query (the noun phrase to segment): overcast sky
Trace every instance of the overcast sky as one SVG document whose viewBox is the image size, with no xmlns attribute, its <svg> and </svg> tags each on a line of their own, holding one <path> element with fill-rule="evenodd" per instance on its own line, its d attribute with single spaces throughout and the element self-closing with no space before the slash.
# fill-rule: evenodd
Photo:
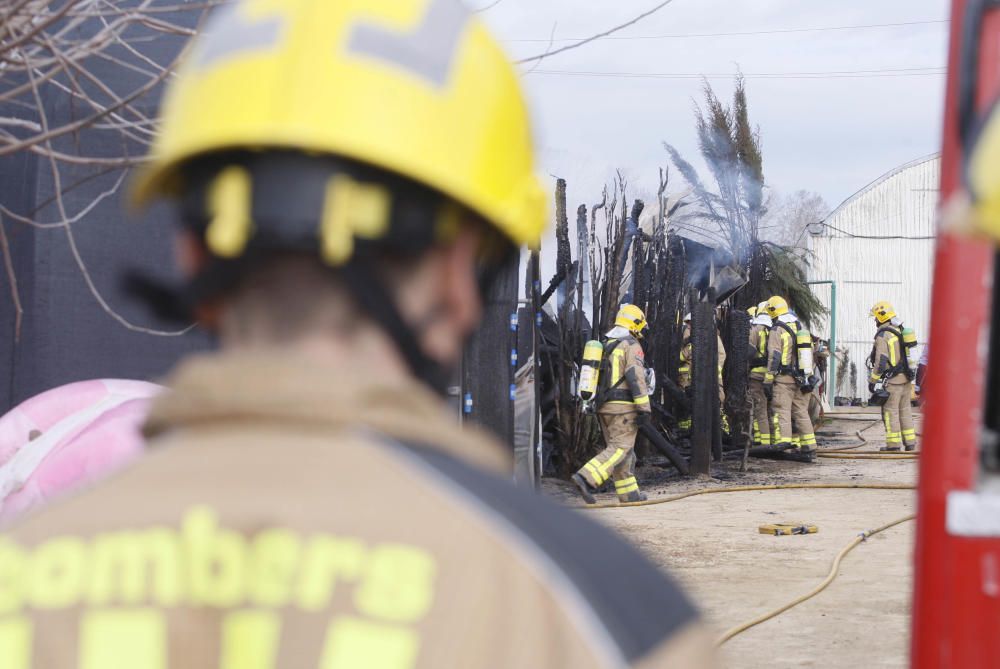
<svg viewBox="0 0 1000 669">
<path fill-rule="evenodd" d="M 746 74 L 751 120 L 760 127 L 767 185 L 783 194 L 802 189 L 820 192 L 831 208 L 891 168 L 938 150 L 945 78 L 929 69 L 916 76 L 900 76 L 899 69 L 943 67 L 947 58 L 947 0 L 673 0 L 672 4 L 614 37 L 769 31 L 927 21 L 907 26 L 729 36 L 601 40 L 547 59 L 524 77 L 535 119 L 541 171 L 568 179 L 570 208 L 599 201 L 600 185 L 610 180 L 616 167 L 624 168 L 640 196 L 655 192 L 658 166 L 669 164 L 661 143 L 668 140 L 693 162 L 697 157 L 692 105 L 700 96 L 700 79 L 572 76 L 547 71 L 707 74 L 721 99 L 731 98 L 733 74 L 738 67 Z M 585 37 L 619 24 L 657 4 L 657 0 L 505 0 L 481 14 L 516 59 L 544 52 L 554 23 L 556 39 Z M 876 77 L 758 78 L 754 74 L 856 72 L 861 70 L 893 75 Z M 487 6 L 493 0 L 467 0 L 473 8 Z M 680 176 L 674 176 L 671 190 L 681 188 Z"/>
</svg>

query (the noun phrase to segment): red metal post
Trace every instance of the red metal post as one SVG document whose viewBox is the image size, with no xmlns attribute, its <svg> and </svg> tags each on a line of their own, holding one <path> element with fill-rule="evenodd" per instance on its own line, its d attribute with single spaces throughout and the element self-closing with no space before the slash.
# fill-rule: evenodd
<svg viewBox="0 0 1000 669">
<path fill-rule="evenodd" d="M 932 304 L 931 346 L 928 370 L 918 506 L 911 666 L 917 669 L 971 669 L 1000 667 L 1000 538 L 973 538 L 951 535 L 945 526 L 949 491 L 974 489 L 978 475 L 978 442 L 981 432 L 992 288 L 994 246 L 943 233 L 937 243 Z M 954 0 L 952 9 L 951 36 L 942 155 L 941 196 L 943 204 L 961 187 L 962 151 L 958 126 L 958 103 L 964 16 L 968 0 Z M 982 25 L 977 105 L 980 109 L 1000 92 L 1000 15 L 988 13 Z"/>
</svg>

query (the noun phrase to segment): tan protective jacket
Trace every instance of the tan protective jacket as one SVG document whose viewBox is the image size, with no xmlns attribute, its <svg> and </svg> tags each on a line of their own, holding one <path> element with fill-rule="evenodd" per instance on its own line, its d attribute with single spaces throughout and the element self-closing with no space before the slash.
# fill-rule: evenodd
<svg viewBox="0 0 1000 669">
<path fill-rule="evenodd" d="M 604 346 L 606 362 L 602 368 L 608 371 L 607 386 L 602 383 L 602 387 L 607 389 L 602 403 L 598 408 L 598 413 L 607 414 L 621 414 L 633 412 L 651 412 L 649 398 L 644 353 L 641 345 L 635 337 L 627 336 L 620 340 L 610 339 Z"/>
<path fill-rule="evenodd" d="M 769 333 L 770 328 L 762 324 L 753 324 L 750 328 L 748 341 L 749 349 L 749 358 L 751 362 L 750 379 L 760 380 L 764 380 L 767 370 L 767 353 Z M 754 359 L 764 359 L 763 364 L 755 364 Z"/>
<path fill-rule="evenodd" d="M 900 385 L 909 383 L 909 379 L 902 369 L 907 364 L 903 352 L 902 336 L 896 334 L 902 330 L 888 323 L 878 329 L 874 339 L 872 358 L 873 365 L 869 379 L 869 383 L 876 383 L 887 370 L 890 374 L 886 383 L 890 385 Z"/>
<path fill-rule="evenodd" d="M 767 355 L 768 363 L 765 378 L 765 383 L 776 381 L 784 383 L 796 383 L 792 370 L 798 368 L 798 358 L 796 337 L 785 328 L 782 323 L 790 328 L 792 332 L 798 332 L 801 328 L 799 321 L 780 321 L 776 319 L 768 336 Z"/>
<path fill-rule="evenodd" d="M 685 324 L 682 330 L 682 346 L 679 357 L 680 359 L 680 365 L 678 369 L 678 385 L 685 389 L 693 383 L 693 342 L 691 336 L 691 328 L 689 324 Z M 723 378 L 723 370 L 727 355 L 720 335 L 717 331 L 718 369 L 718 377 L 720 385 L 720 391 Z"/>
<path fill-rule="evenodd" d="M 0 666 L 4 669 L 362 669 L 674 667 L 706 667 L 709 646 L 684 595 L 626 543 L 588 518 L 511 487 L 507 455 L 484 436 L 460 429 L 439 399 L 417 383 L 372 379 L 369 360 L 330 369 L 289 355 L 229 354 L 184 363 L 149 419 L 150 453 L 128 469 L 93 489 L 45 509 L 0 538 Z"/>
</svg>

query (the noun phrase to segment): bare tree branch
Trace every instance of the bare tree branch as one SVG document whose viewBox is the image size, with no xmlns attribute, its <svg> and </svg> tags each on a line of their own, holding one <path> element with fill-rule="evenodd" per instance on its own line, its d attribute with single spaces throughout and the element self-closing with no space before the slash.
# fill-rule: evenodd
<svg viewBox="0 0 1000 669">
<path fill-rule="evenodd" d="M 554 22 L 550 32 L 549 42 L 546 48 L 546 52 L 542 54 L 541 58 L 537 59 L 535 63 L 529 69 L 522 73 L 522 77 L 530 74 L 540 66 L 544 59 L 551 49 L 554 43 L 556 30 L 558 23 Z"/>
<path fill-rule="evenodd" d="M 11 298 L 15 308 L 15 341 L 19 343 L 23 317 L 23 308 L 20 298 L 16 274 L 14 268 L 5 227 L 2 218 L 0 218 L 0 247 L 2 250 L 6 272 L 10 288 Z"/>
<path fill-rule="evenodd" d="M 480 8 L 473 11 L 473 13 L 482 13 L 487 11 L 495 7 L 504 0 L 494 0 L 493 2 L 485 6 Z"/>
<path fill-rule="evenodd" d="M 101 293 L 81 253 L 73 227 L 77 223 L 87 224 L 100 205 L 119 194 L 130 167 L 145 161 L 146 150 L 157 130 L 157 118 L 148 112 L 150 99 L 173 73 L 177 61 L 164 62 L 162 44 L 156 41 L 166 35 L 180 41 L 198 32 L 209 10 L 231 0 L 205 0 L 201 2 L 142 0 L 124 5 L 116 0 L 9 0 L 0 12 L 0 103 L 4 114 L 0 119 L 0 156 L 30 153 L 43 157 L 51 172 L 53 192 L 50 198 L 27 205 L 31 211 L 23 211 L 7 202 L 0 202 L 0 214 L 8 220 L 40 229 L 61 229 L 65 234 L 73 260 L 94 300 L 112 319 L 129 330 L 157 336 L 178 336 L 190 330 L 164 331 L 137 325 L 118 312 Z M 18 337 L 23 311 L 4 220 L 0 218 L 0 245 L 16 311 Z M 72 212 L 66 195 L 98 178 L 103 187 L 84 190 L 72 198 Z M 72 183 L 63 184 L 65 175 L 72 174 Z M 58 116 L 49 113 L 49 109 L 60 109 Z"/>
<path fill-rule="evenodd" d="M 624 23 L 602 32 L 552 51 L 547 51 L 541 54 L 516 61 L 519 64 L 527 63 L 538 60 L 574 49 L 612 34 L 637 23 L 647 17 L 657 12 L 673 2 L 673 0 L 664 0 L 664 1 L 630 20 Z"/>
</svg>

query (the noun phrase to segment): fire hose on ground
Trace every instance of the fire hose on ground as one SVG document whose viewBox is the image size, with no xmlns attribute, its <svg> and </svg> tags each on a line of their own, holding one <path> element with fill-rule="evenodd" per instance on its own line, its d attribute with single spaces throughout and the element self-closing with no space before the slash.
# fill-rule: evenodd
<svg viewBox="0 0 1000 669">
<path fill-rule="evenodd" d="M 601 503 L 578 508 L 594 509 L 645 506 L 667 503 L 705 494 L 790 489 L 864 489 L 887 490 L 915 490 L 916 486 L 911 484 L 879 483 L 793 483 L 787 484 L 760 485 L 704 488 L 666 497 L 631 503 Z M 874 529 L 862 531 L 837 554 L 827 575 L 822 582 L 808 592 L 776 608 L 728 630 L 716 641 L 719 646 L 739 634 L 779 615 L 817 595 L 829 586 L 837 576 L 841 562 L 848 553 L 869 537 L 915 518 L 915 514 L 909 514 Z"/>
<path fill-rule="evenodd" d="M 699 495 L 721 493 L 787 489 L 874 489 L 897 490 L 914 490 L 915 486 L 911 484 L 881 483 L 788 483 L 784 484 L 769 484 L 742 486 L 703 488 L 674 495 L 646 500 L 639 502 L 612 502 L 589 505 L 577 505 L 573 507 L 591 510 L 596 509 L 647 506 L 667 503 Z"/>
<path fill-rule="evenodd" d="M 915 519 L 916 514 L 909 514 L 871 530 L 866 530 L 860 533 L 837 554 L 825 579 L 810 591 L 770 611 L 732 628 L 725 632 L 717 641 L 717 645 L 721 645 L 735 636 L 757 625 L 773 618 L 817 595 L 829 586 L 837 576 L 842 559 L 853 549 L 869 537 L 907 521 Z"/>
<path fill-rule="evenodd" d="M 826 451 L 820 450 L 816 452 L 816 457 L 834 459 L 856 459 L 879 460 L 908 460 L 918 458 L 919 452 L 915 451 L 903 452 L 875 452 L 875 451 L 847 453 L 839 451 Z"/>
</svg>

